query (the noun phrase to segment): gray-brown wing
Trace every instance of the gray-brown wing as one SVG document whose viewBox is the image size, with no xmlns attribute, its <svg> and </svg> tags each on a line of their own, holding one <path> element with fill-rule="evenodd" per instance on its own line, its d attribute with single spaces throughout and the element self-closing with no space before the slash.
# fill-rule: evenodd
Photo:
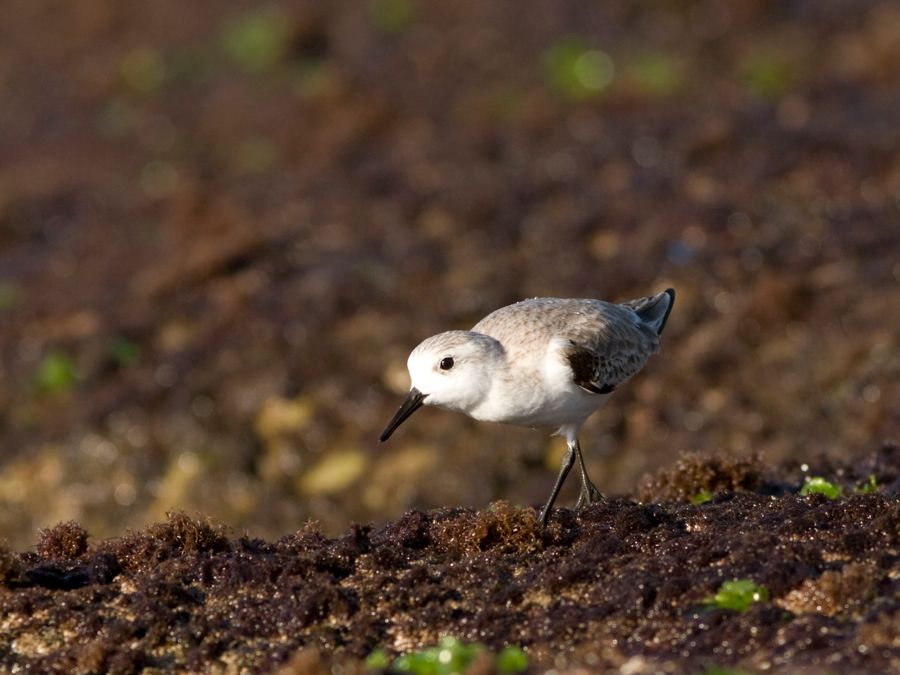
<svg viewBox="0 0 900 675">
<path fill-rule="evenodd" d="M 500 309 L 481 320 L 472 330 L 490 335 L 499 340 L 513 359 L 526 356 L 523 352 L 537 344 L 546 344 L 551 339 L 564 339 L 569 343 L 564 352 L 573 373 L 574 382 L 586 390 L 600 394 L 609 393 L 641 369 L 649 357 L 659 349 L 659 339 L 655 332 L 642 325 L 630 307 L 595 300 L 539 298 L 520 302 Z"/>
<path fill-rule="evenodd" d="M 535 345 L 546 345 L 551 338 L 569 331 L 574 323 L 581 323 L 585 318 L 589 319 L 597 314 L 596 304 L 605 304 L 598 301 L 554 298 L 534 298 L 503 307 L 487 315 L 473 327 L 472 331 L 486 334 L 500 341 L 512 359 L 525 358 L 534 353 Z"/>
</svg>

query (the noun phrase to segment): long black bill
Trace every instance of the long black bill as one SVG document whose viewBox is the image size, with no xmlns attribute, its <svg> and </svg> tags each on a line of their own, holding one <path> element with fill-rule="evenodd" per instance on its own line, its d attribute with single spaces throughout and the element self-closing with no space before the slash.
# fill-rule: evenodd
<svg viewBox="0 0 900 675">
<path fill-rule="evenodd" d="M 428 396 L 417 389 L 413 387 L 404 401 L 394 416 L 387 425 L 379 438 L 382 443 L 389 438 L 399 425 L 423 405 L 423 401 Z"/>
</svg>

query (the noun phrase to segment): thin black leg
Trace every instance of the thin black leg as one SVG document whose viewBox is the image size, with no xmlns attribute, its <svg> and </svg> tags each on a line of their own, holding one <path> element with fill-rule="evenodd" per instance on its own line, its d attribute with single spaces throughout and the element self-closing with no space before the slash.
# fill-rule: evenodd
<svg viewBox="0 0 900 675">
<path fill-rule="evenodd" d="M 576 451 L 575 450 L 576 445 L 568 444 L 568 450 L 562 461 L 559 474 L 553 487 L 549 498 L 539 517 L 542 526 L 546 527 L 551 509 L 566 478 L 574 463 Z"/>
<path fill-rule="evenodd" d="M 589 504 L 602 500 L 602 495 L 590 479 L 587 473 L 586 467 L 580 445 L 576 439 L 575 444 L 575 450 L 579 463 L 582 485 L 580 494 L 575 506 L 577 510 Z"/>
</svg>

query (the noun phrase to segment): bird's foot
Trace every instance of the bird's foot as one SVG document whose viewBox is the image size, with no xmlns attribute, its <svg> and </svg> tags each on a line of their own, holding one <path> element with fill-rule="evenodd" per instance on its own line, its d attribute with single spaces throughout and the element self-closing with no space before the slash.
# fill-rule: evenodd
<svg viewBox="0 0 900 675">
<path fill-rule="evenodd" d="M 575 505 L 575 509 L 578 510 L 588 505 L 599 502 L 603 499 L 602 493 L 590 481 L 587 484 L 582 486 L 581 492 Z"/>
</svg>

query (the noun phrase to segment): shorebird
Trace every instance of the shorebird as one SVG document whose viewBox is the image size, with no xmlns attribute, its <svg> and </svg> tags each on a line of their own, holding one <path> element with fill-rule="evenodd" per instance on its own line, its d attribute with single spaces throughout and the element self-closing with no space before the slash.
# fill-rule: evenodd
<svg viewBox="0 0 900 675">
<path fill-rule="evenodd" d="M 670 288 L 659 294 L 618 304 L 590 299 L 533 298 L 500 308 L 484 318 L 469 331 L 453 330 L 428 337 L 411 352 L 407 364 L 411 380 L 410 392 L 379 438 L 384 443 L 404 420 L 425 404 L 463 413 L 477 420 L 537 428 L 553 428 L 567 439 L 567 451 L 550 495 L 538 518 L 544 527 L 560 490 L 577 457 L 581 478 L 581 491 L 575 509 L 602 499 L 602 495 L 589 478 L 578 439 L 583 422 L 606 402 L 613 391 L 639 371 L 653 353 L 659 351 L 660 337 L 673 306 L 676 292 Z"/>
</svg>

